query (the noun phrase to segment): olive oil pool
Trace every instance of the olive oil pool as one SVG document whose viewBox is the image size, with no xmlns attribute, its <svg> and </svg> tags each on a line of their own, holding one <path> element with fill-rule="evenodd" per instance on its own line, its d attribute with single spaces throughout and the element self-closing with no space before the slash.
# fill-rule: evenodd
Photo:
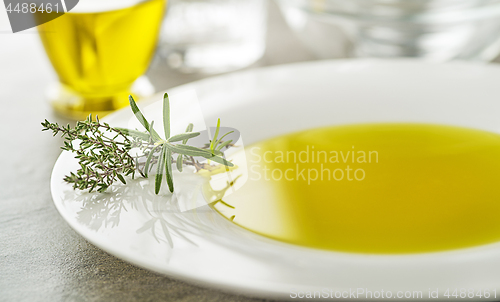
<svg viewBox="0 0 500 302">
<path fill-rule="evenodd" d="M 294 133 L 256 143 L 245 148 L 246 163 L 239 160 L 236 153 L 235 164 L 247 166 L 247 182 L 214 206 L 217 211 L 240 226 L 269 238 L 305 247 L 344 252 L 385 254 L 400 254 L 442 251 L 470 247 L 500 241 L 500 222 L 497 217 L 500 212 L 500 135 L 485 131 L 452 126 L 419 124 L 368 124 L 328 127 Z"/>
</svg>

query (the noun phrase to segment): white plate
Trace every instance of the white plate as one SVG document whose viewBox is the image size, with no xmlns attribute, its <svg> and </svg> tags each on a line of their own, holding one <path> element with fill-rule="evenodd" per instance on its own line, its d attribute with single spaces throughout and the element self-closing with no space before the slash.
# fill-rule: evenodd
<svg viewBox="0 0 500 302">
<path fill-rule="evenodd" d="M 75 167 L 76 160 L 68 153 L 63 153 L 56 163 L 52 177 L 52 193 L 56 207 L 67 222 L 82 236 L 105 251 L 134 264 L 180 279 L 230 291 L 264 297 L 290 298 L 290 292 L 311 291 L 355 291 L 359 288 L 375 291 L 391 291 L 394 300 L 399 291 L 422 291 L 423 299 L 439 287 L 439 299 L 448 300 L 443 295 L 448 288 L 483 289 L 496 290 L 500 297 L 500 243 L 446 252 L 394 256 L 366 255 L 322 251 L 298 247 L 270 240 L 242 229 L 207 208 L 198 208 L 196 213 L 178 211 L 178 206 L 164 194 L 154 197 L 149 181 L 138 180 L 114 187 L 106 194 L 76 192 L 62 182 L 63 176 Z M 203 118 L 213 126 L 219 116 L 225 125 L 237 128 L 247 144 L 288 132 L 327 125 L 366 122 L 424 122 L 457 125 L 500 132 L 500 68 L 466 63 L 433 64 L 411 61 L 345 60 L 305 63 L 254 70 L 217 77 L 174 88 L 169 91 L 174 108 L 185 97 L 197 95 L 200 102 Z M 161 96 L 157 95 L 141 105 L 148 119 L 161 122 Z M 106 118 L 114 126 L 139 127 L 128 108 Z M 188 114 L 174 119 L 174 127 L 185 127 Z M 183 177 L 176 177 L 176 182 L 183 182 Z"/>
</svg>

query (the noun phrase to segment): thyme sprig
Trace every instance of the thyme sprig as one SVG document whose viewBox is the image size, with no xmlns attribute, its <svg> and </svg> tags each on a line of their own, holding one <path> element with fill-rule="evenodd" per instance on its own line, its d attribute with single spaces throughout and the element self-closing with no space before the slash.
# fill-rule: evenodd
<svg viewBox="0 0 500 302">
<path fill-rule="evenodd" d="M 199 136 L 200 132 L 193 132 L 193 124 L 189 124 L 183 134 L 170 135 L 170 107 L 168 94 L 165 93 L 163 99 L 163 126 L 165 135 L 164 139 L 154 130 L 154 122 L 148 122 L 138 107 L 132 96 L 129 96 L 130 106 L 134 114 L 146 131 L 142 132 L 137 130 L 113 127 L 106 123 L 100 122 L 97 116 L 94 122 L 91 115 L 84 121 L 79 121 L 74 128 L 59 125 L 46 120 L 42 123 L 43 131 L 52 130 L 53 136 L 60 134 L 65 140 L 61 149 L 75 153 L 80 167 L 76 172 L 72 172 L 63 179 L 67 182 L 71 183 L 75 189 L 103 192 L 117 180 L 126 184 L 125 176 L 135 177 L 136 173 L 146 178 L 156 164 L 155 187 L 155 193 L 159 194 L 164 173 L 170 192 L 174 190 L 172 165 L 175 163 L 178 170 L 182 173 L 184 165 L 194 166 L 197 171 L 204 170 L 213 170 L 217 167 L 210 164 L 210 161 L 229 167 L 234 166 L 231 162 L 226 160 L 221 149 L 231 144 L 232 140 L 225 141 L 221 140 L 232 131 L 218 138 L 220 127 L 220 118 L 218 122 L 215 134 L 209 144 L 209 148 L 200 148 L 188 145 L 189 139 Z M 200 163 L 193 157 L 202 157 L 208 159 L 208 163 Z M 132 155 L 134 149 L 136 154 Z M 172 158 L 177 154 L 176 159 Z"/>
</svg>

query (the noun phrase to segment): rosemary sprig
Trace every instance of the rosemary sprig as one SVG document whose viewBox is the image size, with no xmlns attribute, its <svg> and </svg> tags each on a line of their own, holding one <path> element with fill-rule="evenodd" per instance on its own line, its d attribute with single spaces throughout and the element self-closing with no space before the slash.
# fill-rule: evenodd
<svg viewBox="0 0 500 302">
<path fill-rule="evenodd" d="M 155 188 L 155 194 L 159 193 L 164 173 L 170 192 L 174 191 L 172 166 L 174 161 L 178 170 L 182 173 L 183 165 L 190 165 L 195 167 L 197 172 L 203 169 L 210 170 L 215 170 L 215 166 L 211 165 L 210 161 L 230 167 L 234 165 L 224 158 L 221 149 L 231 144 L 233 140 L 221 141 L 224 137 L 233 131 L 229 132 L 217 139 L 220 128 L 220 118 L 218 122 L 214 138 L 210 141 L 209 150 L 188 145 L 188 140 L 201 134 L 197 132 L 192 132 L 193 124 L 188 125 L 185 133 L 170 136 L 170 107 L 168 94 L 165 93 L 163 99 L 163 124 L 165 136 L 163 139 L 154 129 L 154 123 L 147 121 L 131 95 L 129 100 L 132 111 L 141 124 L 145 128 L 146 132 L 136 130 L 112 127 L 106 123 L 101 123 L 97 116 L 94 122 L 91 115 L 84 121 L 77 122 L 76 126 L 72 128 L 68 125 L 64 127 L 46 120 L 42 123 L 43 131 L 51 130 L 54 136 L 60 134 L 65 140 L 62 149 L 76 154 L 80 167 L 76 173 L 72 172 L 63 180 L 72 184 L 75 189 L 103 192 L 117 180 L 126 183 L 125 176 L 135 177 L 136 172 L 146 178 L 156 163 Z M 196 161 L 193 157 L 202 157 L 208 159 L 208 164 Z M 132 149 L 137 149 L 137 155 L 131 156 Z M 177 154 L 176 161 L 172 160 L 175 153 Z"/>
</svg>

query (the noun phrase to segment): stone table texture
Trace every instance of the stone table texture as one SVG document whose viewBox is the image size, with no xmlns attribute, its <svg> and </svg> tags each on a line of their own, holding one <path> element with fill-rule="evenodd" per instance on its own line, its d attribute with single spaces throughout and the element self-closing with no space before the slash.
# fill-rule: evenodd
<svg viewBox="0 0 500 302">
<path fill-rule="evenodd" d="M 137 267 L 114 257 L 92 245 L 71 229 L 58 213 L 51 199 L 49 183 L 52 168 L 60 152 L 61 139 L 52 137 L 49 133 L 42 133 L 40 124 L 45 118 L 63 124 L 71 122 L 54 115 L 44 96 L 45 89 L 56 77 L 47 59 L 35 29 L 14 34 L 10 32 L 5 11 L 2 6 L 0 13 L 0 135 L 1 144 L 0 159 L 2 168 L 0 174 L 0 301 L 202 301 L 261 301 L 257 299 L 239 296 L 178 281 Z M 250 68 L 315 59 L 300 44 L 286 26 L 274 3 L 270 3 L 268 46 L 265 56 Z M 204 77 L 179 74 L 168 69 L 161 59 L 155 58 L 148 73 L 157 91 L 184 84 Z"/>
</svg>

